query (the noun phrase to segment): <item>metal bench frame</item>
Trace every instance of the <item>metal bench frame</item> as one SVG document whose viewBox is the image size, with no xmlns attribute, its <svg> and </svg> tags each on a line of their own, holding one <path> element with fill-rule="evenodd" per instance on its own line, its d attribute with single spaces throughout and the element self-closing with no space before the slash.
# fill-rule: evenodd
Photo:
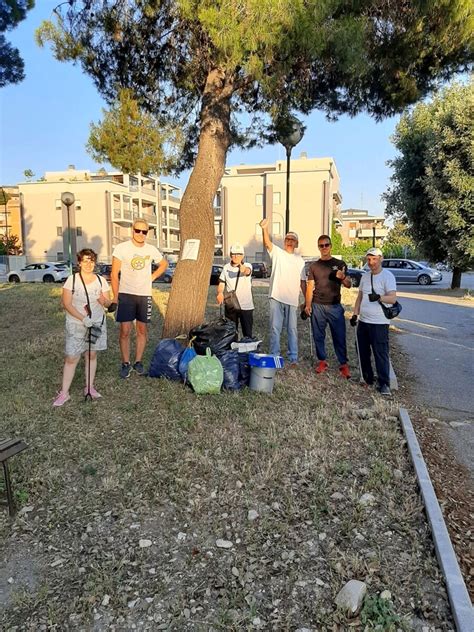
<svg viewBox="0 0 474 632">
<path fill-rule="evenodd" d="M 0 439 L 0 462 L 2 463 L 3 467 L 5 486 L 6 498 L 6 502 L 4 501 L 0 504 L 8 505 L 9 511 L 9 515 L 12 517 L 15 513 L 15 505 L 8 464 L 8 459 L 24 450 L 29 446 L 21 439 Z"/>
</svg>

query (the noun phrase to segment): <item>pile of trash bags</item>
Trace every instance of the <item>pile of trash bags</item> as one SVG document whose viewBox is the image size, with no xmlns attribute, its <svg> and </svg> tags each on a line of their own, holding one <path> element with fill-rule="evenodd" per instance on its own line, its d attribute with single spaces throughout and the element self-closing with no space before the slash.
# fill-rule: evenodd
<svg viewBox="0 0 474 632">
<path fill-rule="evenodd" d="M 185 348 L 177 339 L 164 339 L 156 347 L 150 366 L 148 376 L 153 377 L 160 377 L 190 384 L 196 393 L 219 393 L 222 389 L 236 391 L 250 384 L 249 352 L 258 351 L 261 342 L 255 339 L 245 338 L 239 341 L 235 323 L 221 316 L 219 319 L 206 323 L 192 329 L 189 333 L 189 344 Z"/>
</svg>

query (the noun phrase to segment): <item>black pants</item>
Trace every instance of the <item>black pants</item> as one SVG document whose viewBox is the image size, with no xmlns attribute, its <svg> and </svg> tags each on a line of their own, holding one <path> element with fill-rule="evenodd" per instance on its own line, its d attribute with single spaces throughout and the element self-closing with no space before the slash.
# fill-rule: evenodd
<svg viewBox="0 0 474 632">
<path fill-rule="evenodd" d="M 374 380 L 374 376 L 371 359 L 371 352 L 373 353 L 377 372 L 379 388 L 384 385 L 390 386 L 389 334 L 389 325 L 381 324 L 370 324 L 359 320 L 357 331 L 357 338 L 363 378 L 367 384 L 373 384 Z"/>
<path fill-rule="evenodd" d="M 242 331 L 242 337 L 252 337 L 253 323 L 253 310 L 228 311 L 226 307 L 225 312 L 226 319 L 227 318 L 235 323 L 237 328 L 240 320 Z"/>
</svg>

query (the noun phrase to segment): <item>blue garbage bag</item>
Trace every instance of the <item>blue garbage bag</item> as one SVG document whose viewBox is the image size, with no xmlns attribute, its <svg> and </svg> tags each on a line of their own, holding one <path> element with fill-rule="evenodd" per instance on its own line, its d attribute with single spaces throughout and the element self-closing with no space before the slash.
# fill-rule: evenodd
<svg viewBox="0 0 474 632">
<path fill-rule="evenodd" d="M 242 352 L 238 353 L 239 367 L 239 382 L 242 387 L 249 386 L 250 382 L 251 368 L 249 364 L 249 353 Z"/>
<path fill-rule="evenodd" d="M 157 346 L 153 355 L 148 375 L 151 377 L 161 377 L 180 382 L 182 378 L 178 368 L 180 359 L 183 352 L 183 347 L 176 339 L 163 339 Z"/>
<path fill-rule="evenodd" d="M 187 381 L 188 367 L 191 360 L 197 355 L 196 352 L 192 346 L 188 346 L 183 352 L 180 358 L 178 368 L 180 374 L 182 378 L 185 382 Z"/>
<path fill-rule="evenodd" d="M 222 365 L 224 373 L 223 382 L 223 388 L 227 390 L 238 390 L 242 387 L 239 381 L 239 351 L 229 350 L 216 354 Z"/>
</svg>

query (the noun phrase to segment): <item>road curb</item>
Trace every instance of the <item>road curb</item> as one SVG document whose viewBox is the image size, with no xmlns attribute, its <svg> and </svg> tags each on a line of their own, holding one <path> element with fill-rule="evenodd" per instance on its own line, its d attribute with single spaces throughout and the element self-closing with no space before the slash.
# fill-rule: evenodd
<svg viewBox="0 0 474 632">
<path fill-rule="evenodd" d="M 462 576 L 449 535 L 424 459 L 407 410 L 403 408 L 399 408 L 399 416 L 407 442 L 410 454 L 417 477 L 433 537 L 437 557 L 445 579 L 449 599 L 456 626 L 457 632 L 472 632 L 474 628 L 474 615 L 471 601 Z"/>
</svg>

